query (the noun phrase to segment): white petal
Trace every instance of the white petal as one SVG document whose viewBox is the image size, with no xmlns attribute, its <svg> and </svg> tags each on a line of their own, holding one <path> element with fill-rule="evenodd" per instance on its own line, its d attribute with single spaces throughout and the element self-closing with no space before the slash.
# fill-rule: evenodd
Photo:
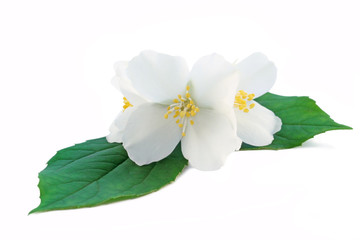
<svg viewBox="0 0 360 240">
<path fill-rule="evenodd" d="M 194 118 L 194 125 L 188 125 L 186 131 L 186 135 L 181 141 L 182 152 L 189 161 L 190 165 L 200 170 L 217 170 L 222 166 L 227 156 L 235 150 L 240 148 L 241 143 L 235 132 L 230 120 L 224 115 L 214 110 L 202 109 Z"/>
<path fill-rule="evenodd" d="M 181 138 L 181 130 L 175 122 L 174 118 L 165 119 L 164 115 L 167 111 L 167 106 L 153 103 L 145 103 L 134 109 L 133 113 L 131 114 L 124 130 L 123 139 L 123 146 L 127 151 L 129 156 L 134 162 L 140 166 L 161 160 L 170 154 L 178 144 Z"/>
<path fill-rule="evenodd" d="M 277 71 L 275 65 L 267 59 L 265 55 L 261 53 L 254 53 L 236 65 L 236 66 L 240 72 L 239 84 L 237 88 L 239 90 L 243 90 L 250 94 L 253 93 L 255 94 L 255 97 L 259 97 L 269 91 L 275 83 Z"/>
<path fill-rule="evenodd" d="M 234 109 L 236 117 L 237 123 L 237 134 L 243 142 L 255 146 L 265 146 L 269 144 L 273 141 L 273 134 L 279 131 L 281 128 L 282 123 L 280 118 L 277 117 L 273 112 L 266 108 L 255 102 L 255 107 L 247 113 L 237 109 Z"/>
<path fill-rule="evenodd" d="M 185 91 L 188 78 L 188 68 L 183 58 L 179 57 L 162 54 L 151 51 L 144 51 L 138 56 L 132 59 L 128 64 L 127 73 L 135 89 L 143 96 L 150 101 L 158 103 L 170 104 L 174 98 L 176 98 L 178 94 L 183 94 Z"/>
<path fill-rule="evenodd" d="M 122 141 L 122 132 L 116 127 L 115 123 L 111 123 L 113 124 L 110 127 L 109 131 L 110 131 L 109 135 L 106 136 L 107 141 L 110 143 L 115 143 L 113 142 L 121 143 Z"/>
<path fill-rule="evenodd" d="M 128 107 L 124 112 L 120 112 L 111 125 L 109 130 L 110 132 L 110 134 L 106 137 L 108 142 L 113 143 L 111 142 L 116 142 L 121 143 L 122 141 L 123 132 L 125 128 L 129 118 L 131 114 L 135 109 L 135 107 Z"/>
<path fill-rule="evenodd" d="M 225 104 L 228 108 L 233 105 L 236 89 L 238 82 L 238 73 L 234 65 L 229 63 L 221 55 L 213 54 L 203 57 L 195 63 L 190 73 L 190 92 L 196 104 L 202 107 L 219 110 L 224 108 Z"/>
<path fill-rule="evenodd" d="M 121 91 L 123 95 L 127 98 L 132 105 L 139 105 L 147 101 L 142 97 L 140 95 L 134 88 L 131 83 L 131 82 L 126 73 L 127 65 L 128 67 L 128 62 L 122 61 L 120 61 L 114 64 L 114 68 L 117 75 L 113 77 L 112 82 L 112 83 L 115 87 L 116 88 Z"/>
</svg>

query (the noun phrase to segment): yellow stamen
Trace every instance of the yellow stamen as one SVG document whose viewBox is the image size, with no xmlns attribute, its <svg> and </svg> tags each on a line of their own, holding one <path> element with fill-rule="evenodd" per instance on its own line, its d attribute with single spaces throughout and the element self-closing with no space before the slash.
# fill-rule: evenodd
<svg viewBox="0 0 360 240">
<path fill-rule="evenodd" d="M 249 94 L 248 97 L 248 101 L 254 100 L 253 99 L 255 96 L 255 94 Z"/>
<path fill-rule="evenodd" d="M 125 98 L 127 97 L 123 97 L 123 103 L 124 103 L 123 107 L 123 111 L 124 111 L 129 107 L 133 107 L 133 105 Z"/>
<path fill-rule="evenodd" d="M 196 106 L 194 102 L 191 98 L 189 91 L 190 90 L 190 86 L 186 86 L 186 92 L 184 97 L 180 94 L 176 97 L 178 98 L 173 99 L 173 103 L 175 103 L 167 107 L 168 112 L 164 115 L 164 119 L 168 119 L 169 115 L 173 113 L 174 113 L 173 118 L 176 118 L 176 124 L 180 127 L 178 128 L 182 128 L 182 134 L 183 138 L 186 135 L 185 132 L 187 126 L 189 121 L 192 126 L 194 124 L 194 120 L 191 118 L 194 117 L 200 110 L 200 108 Z M 239 98 L 243 98 L 240 95 Z"/>
<path fill-rule="evenodd" d="M 183 118 L 185 116 L 186 112 L 185 111 L 181 111 L 180 113 L 180 117 Z"/>
<path fill-rule="evenodd" d="M 248 110 L 254 108 L 255 104 L 256 103 L 250 102 L 254 99 L 255 95 L 256 94 L 249 94 L 242 90 L 238 91 L 235 97 L 234 103 L 234 107 L 239 109 L 246 113 L 247 113 L 251 110 Z"/>
</svg>

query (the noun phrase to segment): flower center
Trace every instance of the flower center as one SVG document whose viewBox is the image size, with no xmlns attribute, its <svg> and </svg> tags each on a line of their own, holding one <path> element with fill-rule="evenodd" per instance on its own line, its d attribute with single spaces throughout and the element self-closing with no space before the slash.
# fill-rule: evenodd
<svg viewBox="0 0 360 240">
<path fill-rule="evenodd" d="M 164 118 L 167 120 L 170 114 L 174 114 L 173 116 L 176 120 L 176 125 L 177 123 L 180 128 L 182 128 L 182 136 L 185 136 L 185 130 L 189 120 L 191 125 L 195 124 L 192 118 L 201 110 L 194 103 L 194 102 L 191 98 L 189 91 L 190 87 L 188 85 L 186 88 L 186 92 L 185 97 L 184 97 L 179 94 L 178 97 L 173 100 L 173 104 L 169 105 L 167 109 L 168 111 L 164 114 Z"/>
<path fill-rule="evenodd" d="M 124 97 L 123 98 L 123 104 L 124 102 L 123 108 L 123 112 L 129 107 L 130 107 L 134 106 Z"/>
<path fill-rule="evenodd" d="M 256 105 L 252 101 L 255 96 L 255 94 L 249 94 L 242 90 L 241 90 L 237 92 L 236 97 L 235 95 L 234 107 L 246 113 L 250 112 L 249 111 L 249 109 L 251 109 Z"/>
</svg>

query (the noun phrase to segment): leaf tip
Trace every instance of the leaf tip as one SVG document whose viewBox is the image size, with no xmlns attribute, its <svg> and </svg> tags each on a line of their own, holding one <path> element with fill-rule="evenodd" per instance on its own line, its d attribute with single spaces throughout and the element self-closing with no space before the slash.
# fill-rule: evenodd
<svg viewBox="0 0 360 240">
<path fill-rule="evenodd" d="M 31 210 L 28 214 L 28 216 L 32 214 L 37 212 L 37 208 L 35 208 Z"/>
<path fill-rule="evenodd" d="M 349 126 L 345 125 L 342 125 L 344 130 L 353 130 L 353 128 Z"/>
</svg>

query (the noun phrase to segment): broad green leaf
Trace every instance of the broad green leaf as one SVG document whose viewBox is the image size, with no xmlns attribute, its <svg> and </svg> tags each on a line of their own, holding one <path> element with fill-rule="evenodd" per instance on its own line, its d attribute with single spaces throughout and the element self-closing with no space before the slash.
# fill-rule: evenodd
<svg viewBox="0 0 360 240">
<path fill-rule="evenodd" d="M 336 123 L 330 116 L 317 106 L 314 100 L 307 97 L 291 97 L 281 96 L 269 93 L 268 93 L 254 100 L 271 110 L 282 120 L 282 127 L 280 131 L 274 135 L 274 140 L 269 146 L 257 147 L 243 143 L 243 144 L 240 150 L 247 150 L 270 149 L 274 150 L 281 149 L 291 148 L 302 145 L 302 143 L 318 134 L 331 130 L 351 129 L 351 127 Z"/>
<path fill-rule="evenodd" d="M 114 143 L 108 143 L 105 138 L 101 138 L 92 140 L 61 150 L 49 161 L 47 166 L 43 171 L 39 173 L 39 185 L 41 202 L 39 206 L 29 213 L 61 209 L 65 209 L 96 206 L 100 204 L 127 199 L 139 197 L 157 190 L 175 180 L 175 179 L 187 164 L 187 160 L 183 157 L 179 144 L 171 155 L 161 161 L 140 167 L 130 160 L 122 144 Z"/>
</svg>

